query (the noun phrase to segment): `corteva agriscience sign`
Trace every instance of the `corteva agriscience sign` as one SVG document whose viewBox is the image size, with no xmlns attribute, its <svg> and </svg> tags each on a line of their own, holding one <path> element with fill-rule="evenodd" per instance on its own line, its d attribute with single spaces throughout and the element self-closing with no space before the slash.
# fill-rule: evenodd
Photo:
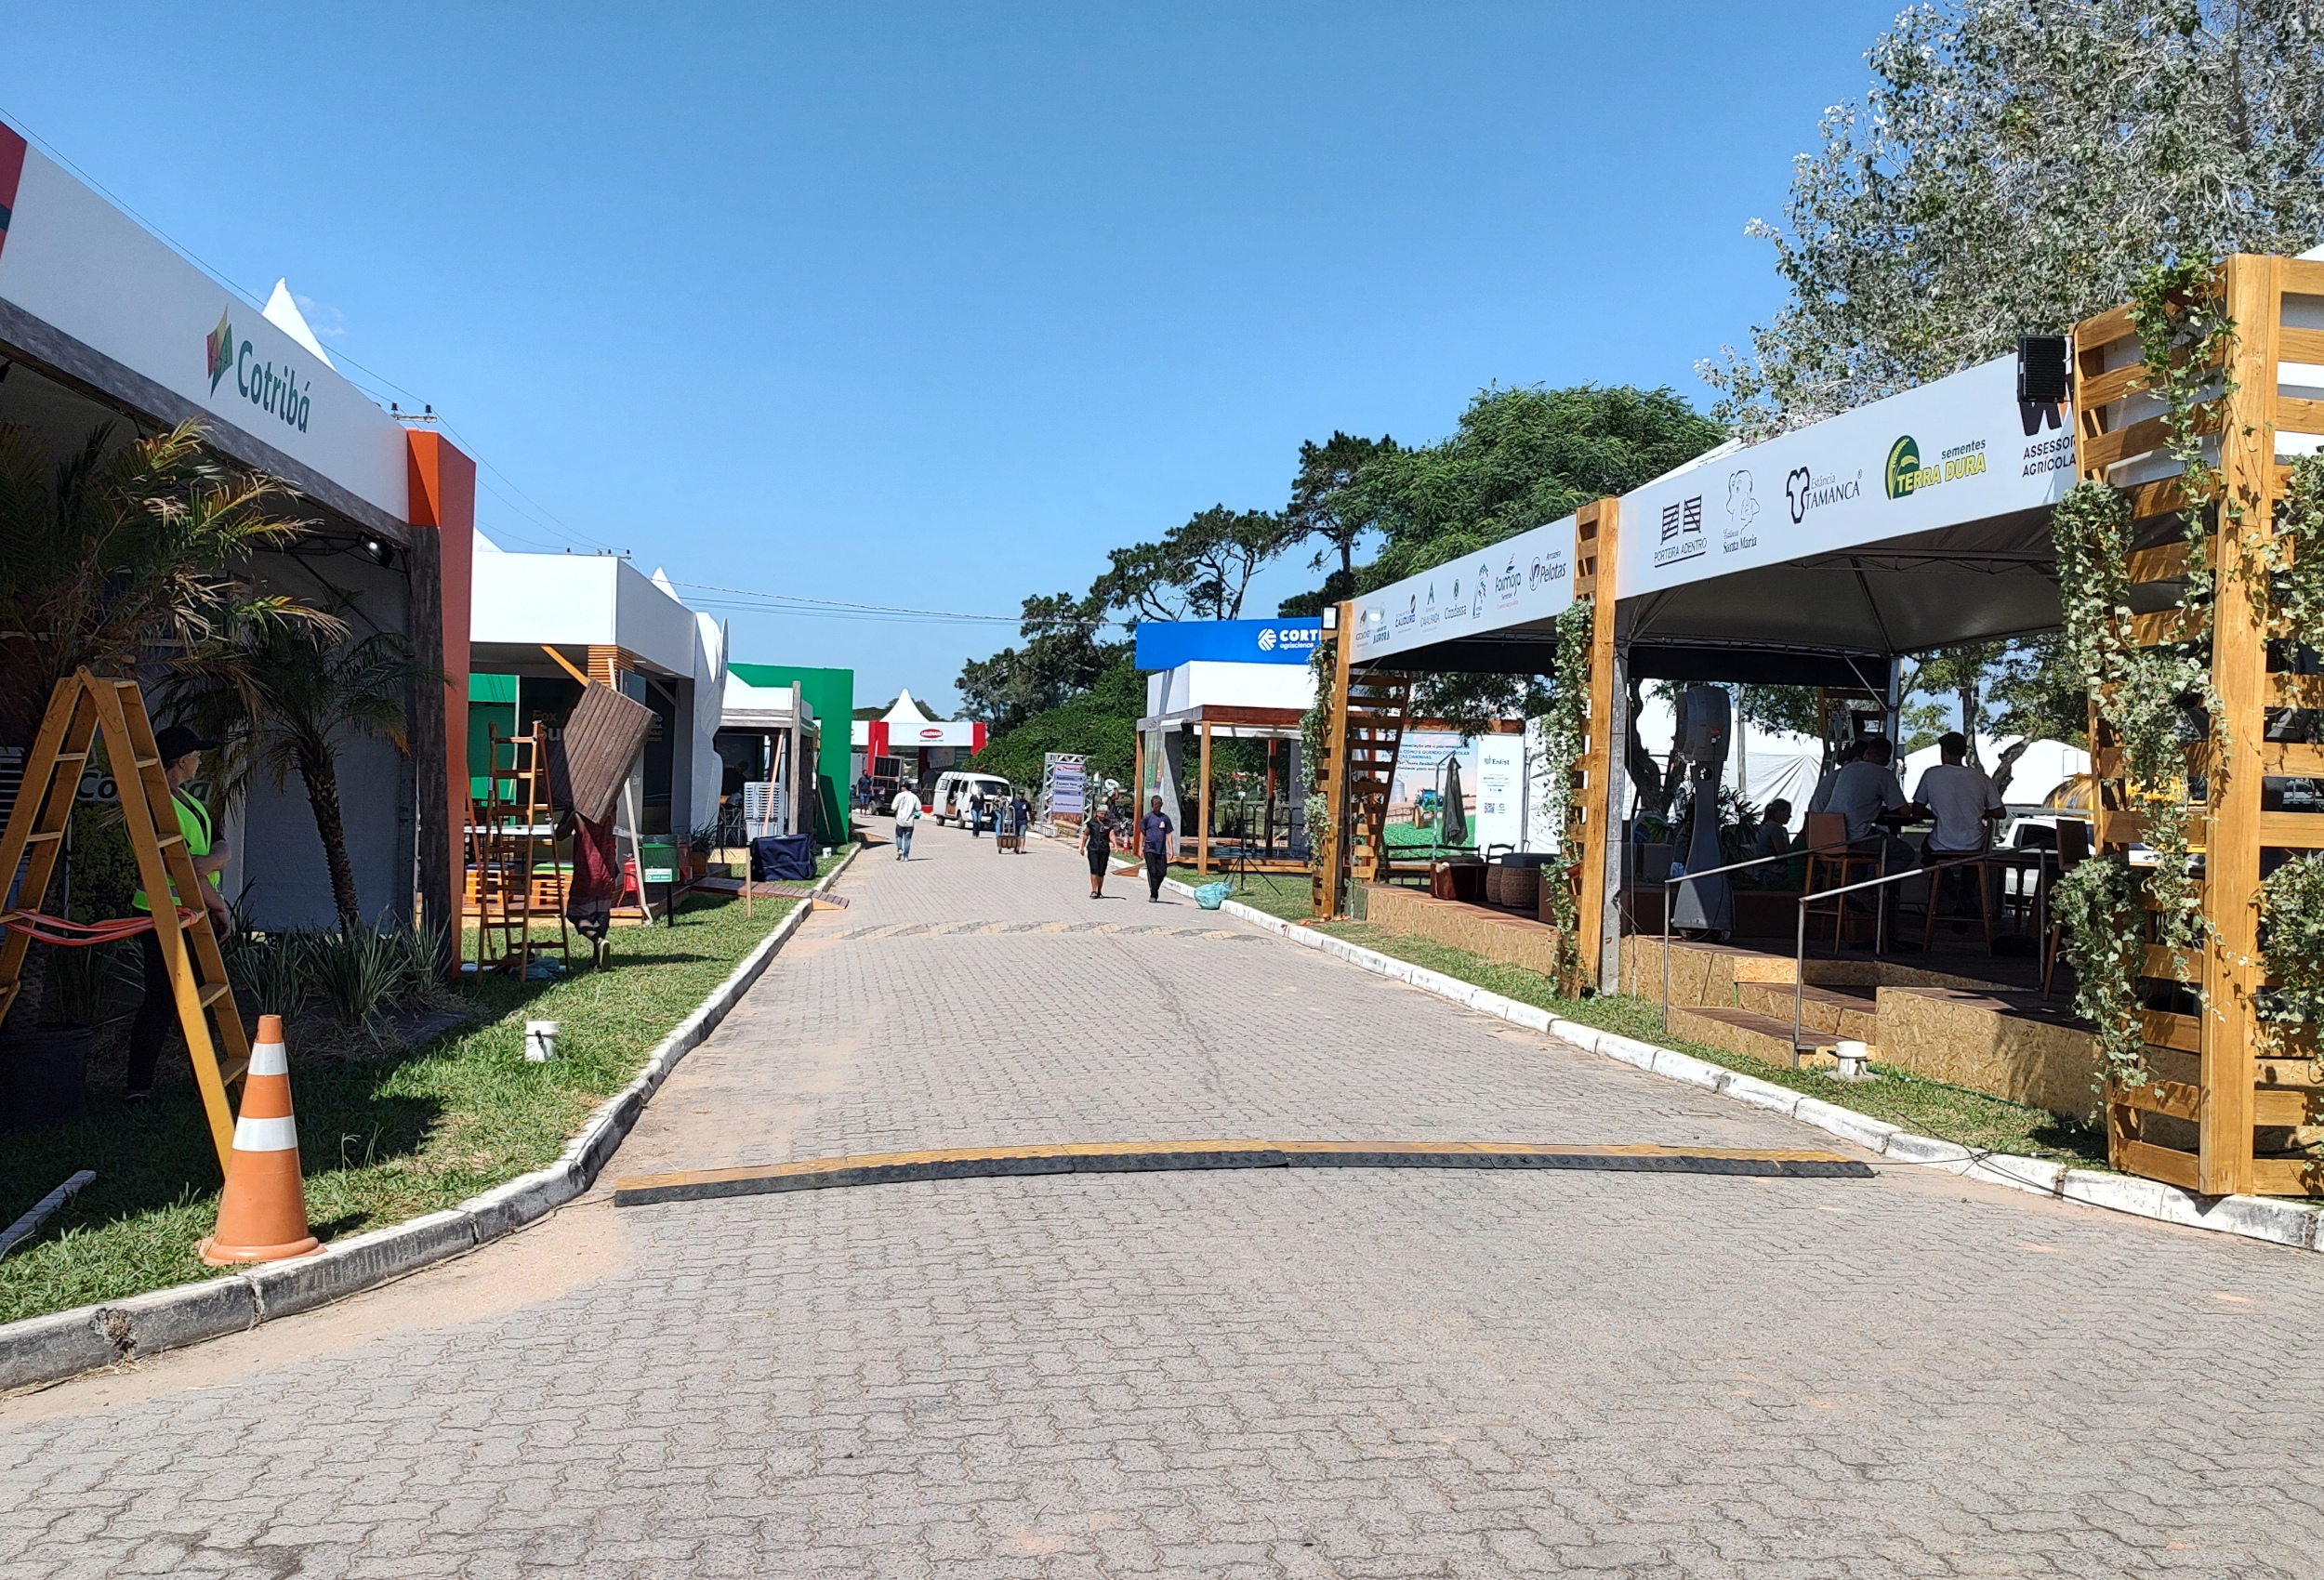
<svg viewBox="0 0 2324 1580">
<path fill-rule="evenodd" d="M 0 157 L 15 152 L 22 163 L 0 235 L 0 300 L 181 398 L 400 520 L 408 519 L 407 442 L 402 427 L 317 357 L 51 161 L 0 126 Z"/>
<path fill-rule="evenodd" d="M 1319 618 L 1207 622 L 1141 621 L 1136 627 L 1135 663 L 1140 670 L 1167 670 L 1195 661 L 1273 664 L 1305 664 L 1320 645 L 1322 625 Z"/>
<path fill-rule="evenodd" d="M 1555 617 L 1573 601 L 1571 567 L 1576 520 L 1570 516 L 1495 544 L 1476 556 L 1418 573 L 1356 599 L 1353 657 L 1362 662 L 1433 644 Z"/>
<path fill-rule="evenodd" d="M 2072 425 L 2063 407 L 2017 402 L 2014 357 L 2006 357 L 1698 466 L 1623 496 L 1619 504 L 1617 595 L 1623 599 L 1745 570 L 2055 504 L 2072 483 Z"/>
</svg>

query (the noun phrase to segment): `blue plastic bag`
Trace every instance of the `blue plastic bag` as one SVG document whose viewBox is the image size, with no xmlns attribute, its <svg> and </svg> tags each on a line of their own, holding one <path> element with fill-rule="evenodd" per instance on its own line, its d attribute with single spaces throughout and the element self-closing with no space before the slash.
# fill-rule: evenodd
<svg viewBox="0 0 2324 1580">
<path fill-rule="evenodd" d="M 1205 910 L 1217 911 L 1232 892 L 1232 884 L 1226 881 L 1217 881 L 1198 887 L 1195 892 L 1198 906 Z"/>
</svg>

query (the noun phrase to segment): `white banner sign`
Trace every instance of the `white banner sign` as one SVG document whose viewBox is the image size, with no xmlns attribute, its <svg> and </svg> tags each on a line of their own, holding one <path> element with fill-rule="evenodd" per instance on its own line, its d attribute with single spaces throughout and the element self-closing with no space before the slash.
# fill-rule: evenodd
<svg viewBox="0 0 2324 1580">
<path fill-rule="evenodd" d="M 36 150 L 29 150 L 0 255 L 0 297 L 287 455 L 400 520 L 408 520 L 407 443 L 403 427 L 250 305 L 229 292 Z"/>
<path fill-rule="evenodd" d="M 1658 481 L 1620 499 L 1616 597 L 1623 599 L 1750 569 L 2054 504 L 2073 482 L 2072 421 L 2064 406 L 2022 406 L 2016 399 L 2015 357 L 2008 356 Z"/>
<path fill-rule="evenodd" d="M 1498 543 L 1478 555 L 1415 574 L 1356 599 L 1353 658 L 1365 662 L 1445 641 L 1552 618 L 1572 602 L 1571 563 L 1576 522 L 1571 516 Z"/>
<path fill-rule="evenodd" d="M 1521 850 L 1527 849 L 1525 825 L 1525 737 L 1521 734 L 1497 734 L 1477 738 L 1475 800 L 1472 825 L 1476 846 L 1481 851 L 1495 844 Z"/>
</svg>

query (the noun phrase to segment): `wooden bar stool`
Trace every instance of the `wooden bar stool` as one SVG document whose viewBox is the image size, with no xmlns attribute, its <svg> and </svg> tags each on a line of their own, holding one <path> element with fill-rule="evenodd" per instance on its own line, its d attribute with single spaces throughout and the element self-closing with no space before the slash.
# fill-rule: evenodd
<svg viewBox="0 0 2324 1580">
<path fill-rule="evenodd" d="M 1965 872 L 1974 873 L 1977 886 L 1979 914 L 1989 955 L 1995 953 L 1994 911 L 1993 896 L 1988 892 L 1987 880 L 1993 870 L 1981 859 L 1973 865 L 1962 867 L 1939 867 L 1932 865 L 1927 875 L 1929 887 L 1926 903 L 1922 946 L 1924 953 L 1933 946 L 1934 925 L 1946 878 L 1955 873 Z M 1939 853 L 1936 859 L 1942 861 L 1958 858 Z"/>
<path fill-rule="evenodd" d="M 1840 813 L 1810 813 L 1804 818 L 1803 833 L 1808 854 L 1802 892 L 1811 896 L 1826 887 L 1841 888 L 1857 880 L 1878 876 L 1879 859 L 1876 853 L 1853 849 L 1848 845 L 1846 821 Z M 1828 909 L 1833 919 L 1833 952 L 1841 951 L 1846 918 L 1846 900 L 1844 896 L 1819 903 L 1811 899 L 1803 906 L 1811 916 L 1821 916 Z"/>
</svg>

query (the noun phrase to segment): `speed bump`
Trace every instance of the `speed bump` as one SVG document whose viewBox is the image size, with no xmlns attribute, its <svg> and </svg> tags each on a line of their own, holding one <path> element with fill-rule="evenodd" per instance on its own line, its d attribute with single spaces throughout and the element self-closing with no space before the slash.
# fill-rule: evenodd
<svg viewBox="0 0 2324 1580">
<path fill-rule="evenodd" d="M 620 1207 L 748 1195 L 946 1179 L 1249 1168 L 1402 1168 L 1540 1169 L 1726 1175 L 1760 1178 L 1872 1178 L 1870 1165 L 1836 1152 L 1811 1149 L 1753 1149 L 1645 1144 L 1547 1144 L 1487 1141 L 1286 1141 L 1226 1139 L 1059 1144 L 955 1149 L 838 1156 L 767 1165 L 628 1177 L 616 1179 L 614 1201 Z"/>
</svg>

